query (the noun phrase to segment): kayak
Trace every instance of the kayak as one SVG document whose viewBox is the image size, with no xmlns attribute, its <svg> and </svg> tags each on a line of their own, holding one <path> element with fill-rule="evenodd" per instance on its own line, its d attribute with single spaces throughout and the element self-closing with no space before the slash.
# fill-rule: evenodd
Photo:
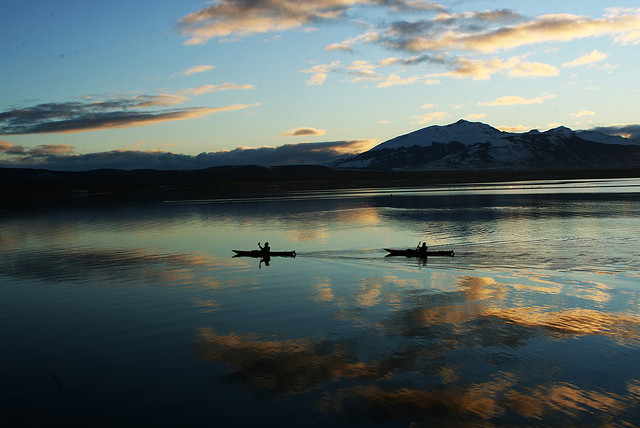
<svg viewBox="0 0 640 428">
<path fill-rule="evenodd" d="M 267 254 L 260 250 L 231 250 L 236 253 L 234 257 L 267 257 L 265 256 L 274 257 L 274 256 L 281 257 L 296 257 L 296 253 L 294 249 L 294 251 L 271 251 Z"/>
<path fill-rule="evenodd" d="M 442 256 L 453 257 L 455 252 L 451 250 L 447 251 L 426 251 L 426 252 L 415 249 L 409 249 L 401 250 L 384 248 L 389 253 L 388 256 L 397 256 L 416 257 L 420 257 L 425 258 L 431 256 Z"/>
</svg>

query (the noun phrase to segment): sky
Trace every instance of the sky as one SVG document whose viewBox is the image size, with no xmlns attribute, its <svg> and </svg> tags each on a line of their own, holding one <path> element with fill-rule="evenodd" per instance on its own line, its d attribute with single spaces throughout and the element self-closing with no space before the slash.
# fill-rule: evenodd
<svg viewBox="0 0 640 428">
<path fill-rule="evenodd" d="M 136 168 L 187 169 L 238 163 L 282 164 L 324 162 L 341 155 L 361 152 L 394 137 L 433 125 L 445 125 L 462 119 L 482 122 L 509 132 L 544 131 L 561 125 L 574 129 L 593 129 L 640 139 L 640 3 L 626 0 L 601 1 L 407 0 L 158 0 L 147 2 L 132 0 L 86 1 L 2 0 L 0 23 L 0 167 L 46 167 L 52 169 Z"/>
</svg>

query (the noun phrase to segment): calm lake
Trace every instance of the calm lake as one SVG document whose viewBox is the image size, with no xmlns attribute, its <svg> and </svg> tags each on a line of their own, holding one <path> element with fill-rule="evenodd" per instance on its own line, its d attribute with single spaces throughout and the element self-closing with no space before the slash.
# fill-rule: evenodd
<svg viewBox="0 0 640 428">
<path fill-rule="evenodd" d="M 640 179 L 501 183 L 424 189 L 375 189 L 281 195 L 277 197 L 234 200 L 168 201 L 151 204 L 109 206 L 89 199 L 65 207 L 22 210 L 0 209 L 0 418 L 11 425 L 250 426 L 349 426 L 640 425 Z M 455 250 L 455 257 L 387 257 L 383 248 L 413 248 L 424 239 L 431 249 Z M 267 240 L 274 251 L 297 250 L 296 258 L 272 257 L 268 264 L 258 258 L 233 257 L 232 249 L 254 249 Z"/>
</svg>

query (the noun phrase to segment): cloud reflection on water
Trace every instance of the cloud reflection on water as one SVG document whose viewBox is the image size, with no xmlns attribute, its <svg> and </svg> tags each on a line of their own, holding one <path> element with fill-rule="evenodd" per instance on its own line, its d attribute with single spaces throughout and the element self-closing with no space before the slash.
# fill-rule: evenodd
<svg viewBox="0 0 640 428">
<path fill-rule="evenodd" d="M 554 307 L 546 300 L 542 306 L 531 306 L 535 301 L 520 295 L 523 288 L 527 292 L 537 292 L 519 284 L 498 283 L 494 278 L 466 276 L 459 280 L 460 291 L 420 296 L 417 306 L 399 313 L 391 324 L 397 333 L 403 335 L 413 335 L 418 330 L 438 326 L 464 330 L 468 335 L 470 331 L 477 329 L 475 336 L 500 337 L 499 333 L 512 332 L 517 326 L 522 334 L 526 332 L 525 338 L 531 335 L 573 336 L 596 335 L 608 337 L 621 342 L 637 342 L 640 338 L 640 316 L 586 308 Z M 501 322 L 495 325 L 492 331 L 487 331 L 486 321 Z M 586 298 L 600 304 L 600 299 L 585 293 Z M 595 283 L 594 287 L 599 287 L 603 284 Z M 599 298 L 598 289 L 595 294 Z"/>
<path fill-rule="evenodd" d="M 199 329 L 197 338 L 193 345 L 196 353 L 205 359 L 210 359 L 229 364 L 235 371 L 226 377 L 226 381 L 242 381 L 249 385 L 254 385 L 268 392 L 278 395 L 298 394 L 315 389 L 325 382 L 336 382 L 342 379 L 378 379 L 388 375 L 394 370 L 397 362 L 392 358 L 382 361 L 362 362 L 344 344 L 327 342 L 314 342 L 308 339 L 274 340 L 261 340 L 251 335 L 241 336 L 234 334 L 219 334 L 209 327 Z"/>
<path fill-rule="evenodd" d="M 490 381 L 478 382 L 461 381 L 446 359 L 436 358 L 430 369 L 441 374 L 441 381 L 417 389 L 412 383 L 423 383 L 420 378 L 429 376 L 424 367 L 418 367 L 419 357 L 428 357 L 429 353 L 417 353 L 398 350 L 389 357 L 366 362 L 358 360 L 349 343 L 314 342 L 308 339 L 274 340 L 262 340 L 250 335 L 242 337 L 234 334 L 219 334 L 206 326 L 200 330 L 193 349 L 202 357 L 227 364 L 233 371 L 223 378 L 229 382 L 238 382 L 276 396 L 292 396 L 326 388 L 328 393 L 319 395 L 315 407 L 327 413 L 338 412 L 354 421 L 395 422 L 432 422 L 438 425 L 453 423 L 476 423 L 536 420 L 561 421 L 586 419 L 601 422 L 623 421 L 620 414 L 637 412 L 640 380 L 629 379 L 626 386 L 627 394 L 621 394 L 581 387 L 568 382 L 547 382 L 531 385 L 517 373 L 499 370 L 489 374 Z M 412 381 L 407 382 L 395 378 L 400 373 L 411 373 Z"/>
<path fill-rule="evenodd" d="M 224 364 L 231 371 L 223 379 L 275 396 L 293 397 L 305 393 L 314 400 L 314 407 L 328 414 L 338 413 L 348 418 L 351 423 L 409 423 L 443 425 L 462 423 L 466 425 L 547 423 L 563 422 L 630 423 L 640 410 L 640 381 L 629 372 L 623 384 L 611 389 L 595 388 L 559 374 L 570 369 L 570 362 L 558 355 L 529 367 L 529 358 L 536 358 L 530 347 L 535 342 L 553 343 L 590 337 L 614 342 L 632 348 L 637 347 L 640 336 L 640 316 L 595 309 L 552 306 L 551 302 L 528 297 L 547 292 L 517 282 L 518 274 L 504 275 L 514 283 L 506 283 L 498 276 L 460 276 L 449 290 L 425 290 L 417 281 L 390 275 L 362 279 L 349 289 L 335 289 L 329 277 L 319 277 L 315 279 L 314 300 L 320 306 L 334 305 L 336 319 L 355 325 L 363 333 L 335 340 L 303 338 L 285 339 L 266 339 L 254 334 L 219 333 L 209 327 L 200 328 L 193 348 L 201 358 Z M 543 277 L 539 283 L 550 283 L 549 292 L 553 295 L 563 295 L 562 285 Z M 536 282 L 536 276 L 527 272 L 523 277 Z M 555 371 L 555 376 L 545 376 L 544 370 Z M 386 309 L 387 316 L 379 317 L 381 308 Z M 378 311 L 378 316 L 370 317 L 370 311 Z M 597 304 L 600 300 L 587 298 Z"/>
<path fill-rule="evenodd" d="M 510 324 L 546 330 L 550 336 L 558 337 L 596 335 L 605 336 L 622 343 L 637 342 L 640 338 L 640 317 L 620 314 L 615 314 L 586 309 L 571 309 L 556 311 L 544 311 L 539 308 L 522 307 L 505 309 L 493 308 L 488 309 L 482 316 L 498 318 Z"/>
<path fill-rule="evenodd" d="M 376 386 L 361 386 L 343 390 L 337 398 L 327 399 L 343 413 L 384 423 L 390 420 L 433 424 L 437 426 L 463 425 L 468 426 L 484 426 L 491 422 L 509 421 L 513 424 L 540 424 L 544 417 L 545 424 L 566 424 L 592 414 L 591 421 L 598 423 L 625 423 L 622 414 L 632 412 L 637 406 L 637 394 L 631 393 L 624 395 L 581 388 L 569 383 L 551 383 L 537 386 L 532 389 L 521 389 L 518 384 L 519 379 L 510 373 L 499 373 L 493 381 L 463 385 L 446 385 L 432 389 L 400 388 L 389 390 Z"/>
<path fill-rule="evenodd" d="M 104 281 L 115 281 L 122 284 L 133 282 L 167 285 L 199 285 L 206 288 L 220 288 L 221 282 L 213 273 L 205 274 L 210 270 L 229 266 L 230 260 L 197 253 L 164 253 L 154 252 L 147 249 L 117 249 L 58 248 L 6 252 L 0 261 L 0 267 L 3 273 L 20 279 L 36 279 L 57 282 L 80 281 L 91 281 L 98 284 Z"/>
</svg>

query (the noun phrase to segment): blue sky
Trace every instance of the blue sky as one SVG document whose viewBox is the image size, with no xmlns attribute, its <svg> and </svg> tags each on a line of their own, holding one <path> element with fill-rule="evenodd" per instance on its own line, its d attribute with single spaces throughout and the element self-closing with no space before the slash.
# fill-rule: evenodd
<svg viewBox="0 0 640 428">
<path fill-rule="evenodd" d="M 193 157 L 203 153 L 210 159 L 237 159 L 241 153 L 298 153 L 302 163 L 305 155 L 357 152 L 394 137 L 425 127 L 465 119 L 512 131 L 544 130 L 561 125 L 576 129 L 604 128 L 637 138 L 640 86 L 640 5 L 633 1 L 600 2 L 552 1 L 302 0 L 136 1 L 4 1 L 0 21 L 0 94 L 0 166 L 35 166 L 51 158 L 73 160 L 76 168 L 110 165 L 109 161 L 135 153 L 135 161 L 113 166 L 146 167 L 144 160 L 168 153 Z M 107 163 L 90 163 L 88 155 Z"/>
</svg>

